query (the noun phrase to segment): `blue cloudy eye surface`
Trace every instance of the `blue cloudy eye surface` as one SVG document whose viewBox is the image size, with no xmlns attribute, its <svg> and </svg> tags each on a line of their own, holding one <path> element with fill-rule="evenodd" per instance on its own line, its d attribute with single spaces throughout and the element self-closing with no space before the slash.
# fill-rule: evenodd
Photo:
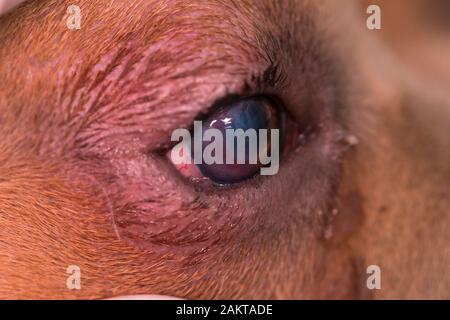
<svg viewBox="0 0 450 320">
<path fill-rule="evenodd" d="M 280 129 L 278 119 L 280 110 L 271 100 L 265 97 L 250 97 L 236 102 L 221 108 L 203 120 L 203 132 L 209 128 L 214 128 L 219 130 L 222 134 L 224 144 L 223 153 L 223 164 L 207 164 L 203 163 L 198 166 L 203 175 L 217 183 L 226 184 L 237 183 L 252 177 L 258 173 L 261 166 L 259 163 L 249 163 L 252 156 L 257 158 L 259 147 L 259 136 L 258 134 L 260 129 L 267 129 L 267 135 L 270 137 L 270 129 Z M 256 130 L 257 135 L 256 144 L 256 149 L 252 150 L 257 154 L 250 154 L 251 151 L 249 138 L 245 140 L 245 164 L 237 164 L 238 152 L 243 152 L 237 149 L 237 138 L 234 138 L 234 163 L 230 164 L 226 163 L 227 149 L 225 145 L 227 129 L 241 129 L 245 131 L 252 129 Z M 204 149 L 210 142 L 203 142 Z M 266 148 L 270 150 L 270 138 Z"/>
</svg>

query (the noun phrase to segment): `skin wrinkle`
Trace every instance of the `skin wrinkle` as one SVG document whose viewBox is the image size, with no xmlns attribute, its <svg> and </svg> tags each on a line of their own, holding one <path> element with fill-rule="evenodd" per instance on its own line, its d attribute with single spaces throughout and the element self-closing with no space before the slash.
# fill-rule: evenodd
<svg viewBox="0 0 450 320">
<path fill-rule="evenodd" d="M 144 57 L 136 68 L 138 71 L 127 78 L 122 82 L 133 82 L 141 74 L 145 74 L 150 77 L 151 81 L 147 83 L 144 79 L 145 96 L 142 96 L 142 92 L 136 92 L 136 98 L 129 101 L 125 101 L 124 105 L 119 105 L 113 109 L 105 107 L 100 110 L 108 110 L 108 112 L 94 113 L 92 116 L 97 122 L 106 123 L 114 121 L 113 125 L 119 125 L 125 127 L 128 131 L 139 130 L 139 127 L 134 129 L 133 125 L 138 122 L 155 119 L 166 121 L 174 118 L 170 114 L 176 115 L 176 118 L 187 117 L 183 115 L 188 112 L 193 107 L 185 104 L 190 102 L 183 100 L 174 100 L 173 93 L 180 95 L 184 92 L 190 92 L 189 101 L 200 101 L 195 108 L 206 105 L 211 104 L 211 101 L 204 101 L 204 97 L 214 97 L 220 95 L 220 93 L 211 91 L 205 87 L 203 91 L 199 84 L 204 81 L 210 87 L 214 86 L 214 90 L 221 90 L 223 93 L 223 89 L 217 89 L 217 83 L 211 81 L 210 73 L 215 69 L 222 70 L 224 65 L 232 65 L 236 70 L 226 72 L 231 73 L 235 79 L 243 78 L 241 74 L 247 74 L 251 59 L 245 58 L 249 54 L 238 55 L 240 61 L 244 58 L 243 63 L 236 64 L 237 58 L 230 55 L 221 57 L 222 53 L 217 58 L 211 59 L 212 63 L 218 63 L 218 65 L 209 65 L 208 61 L 210 58 L 206 60 L 202 53 L 197 53 L 197 50 L 191 51 L 192 48 L 198 47 L 193 39 L 187 38 L 192 45 L 186 45 L 186 35 L 181 32 L 179 32 L 183 41 L 179 46 L 175 38 L 171 37 L 168 45 L 158 42 L 155 49 L 151 46 L 143 55 Z M 180 46 L 183 47 L 182 52 L 186 52 L 188 57 L 185 66 L 190 65 L 188 70 L 182 63 L 178 62 L 176 66 L 191 77 L 195 77 L 194 87 L 190 88 L 183 87 L 189 83 L 188 79 L 180 79 L 181 74 L 176 70 L 170 70 L 164 66 L 167 64 L 173 69 L 173 64 L 171 60 L 167 61 L 168 57 L 174 57 L 172 61 L 185 61 L 184 54 L 180 55 Z M 160 114 L 158 109 L 153 112 L 149 112 L 155 105 L 162 106 L 170 103 L 171 106 L 169 114 Z M 225 79 L 218 81 L 222 86 L 232 91 L 243 84 L 229 82 Z M 161 92 L 160 86 L 153 86 L 154 79 L 161 81 L 167 80 L 174 88 L 173 90 L 167 85 L 165 90 Z M 201 64 L 199 69 L 195 68 L 191 69 L 193 62 L 191 57 L 194 53 L 196 57 Z M 108 121 L 102 121 L 104 113 L 106 117 L 111 114 L 118 116 L 117 120 L 111 119 L 104 119 Z M 188 120 L 182 119 L 186 123 L 190 123 L 194 117 L 190 113 Z M 197 72 L 207 72 L 205 81 Z M 146 141 L 158 141 L 161 139 L 154 139 L 150 134 Z M 120 82 L 115 87 L 126 93 Z M 209 47 L 207 52 L 209 56 L 216 54 Z M 167 74 L 169 71 L 169 77 L 160 79 L 162 74 Z M 107 136 L 100 140 L 94 140 L 95 144 L 107 139 Z M 121 96 L 114 101 L 120 101 L 127 98 Z M 153 70 L 151 71 L 139 65 L 146 65 Z M 156 60 L 155 56 L 162 56 L 162 61 Z M 146 56 L 151 56 L 152 62 L 147 61 Z M 192 96 L 192 92 L 197 92 L 199 97 Z M 179 105 L 181 109 L 175 109 L 172 105 Z M 170 124 L 171 128 L 181 125 L 178 122 L 177 125 Z M 160 122 L 159 127 L 164 128 L 164 122 Z M 164 48 L 163 52 L 159 53 L 160 47 Z M 160 134 L 167 136 L 168 131 Z M 220 37 L 220 34 L 214 34 L 214 37 Z M 152 88 L 158 89 L 156 94 Z M 162 73 L 157 71 L 162 67 Z M 128 108 L 131 103 L 133 108 Z M 176 74 L 176 76 L 170 76 L 170 74 Z M 222 76 L 216 75 L 222 77 L 228 76 L 227 74 Z M 143 100 L 143 103 L 135 103 Z M 204 41 L 203 37 L 198 40 Z M 143 117 L 144 113 L 148 118 Z M 139 120 L 134 119 L 138 116 Z M 99 128 L 100 131 L 105 128 Z M 156 70 L 154 66 L 158 66 Z M 182 81 L 174 81 L 179 79 Z M 118 111 L 113 113 L 110 111 Z M 135 87 L 134 83 L 131 86 Z M 124 111 L 127 109 L 131 111 Z M 140 109 L 144 111 L 139 112 Z"/>
<path fill-rule="evenodd" d="M 38 1 L 24 5 L 0 19 L 0 83 L 6 83 L 0 94 L 0 298 L 105 298 L 117 295 L 154 293 L 189 298 L 369 298 L 373 296 L 448 297 L 448 279 L 441 279 L 435 292 L 426 283 L 445 273 L 449 256 L 446 229 L 448 149 L 443 137 L 448 120 L 426 96 L 420 102 L 432 109 L 410 105 L 422 91 L 407 85 L 381 42 L 369 42 L 352 8 L 333 1 L 179 1 L 84 1 L 79 2 L 83 14 L 82 31 L 67 31 L 64 12 L 70 1 Z M 316 124 L 315 137 L 283 159 L 278 176 L 258 177 L 233 187 L 217 188 L 207 183 L 193 184 L 182 178 L 158 152 L 165 148 L 172 129 L 189 126 L 192 120 L 203 115 L 214 102 L 228 94 L 261 93 L 278 95 L 297 122 L 307 118 Z M 365 267 L 370 264 L 381 264 L 385 289 L 375 293 L 366 289 Z M 82 290 L 66 290 L 67 265 L 80 265 L 82 273 Z M 274 85 L 268 76 L 259 86 L 255 77 L 276 64 L 285 79 Z M 410 139 L 404 139 L 405 132 L 412 131 L 408 123 L 424 128 L 427 124 L 419 119 L 427 119 L 437 126 L 427 135 L 418 130 Z M 344 143 L 348 131 L 357 136 L 360 143 L 352 150 Z M 120 240 L 110 219 L 112 207 Z M 414 139 L 428 146 L 414 149 Z M 425 118 L 423 110 L 435 110 Z M 336 206 L 340 214 L 331 216 Z M 333 237 L 325 239 L 328 230 Z M 411 282 L 411 275 L 420 280 Z"/>
</svg>

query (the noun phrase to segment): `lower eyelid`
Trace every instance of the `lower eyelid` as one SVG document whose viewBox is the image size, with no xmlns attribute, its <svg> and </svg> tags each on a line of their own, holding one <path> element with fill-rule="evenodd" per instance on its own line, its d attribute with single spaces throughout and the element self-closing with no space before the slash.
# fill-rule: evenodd
<svg viewBox="0 0 450 320">
<path fill-rule="evenodd" d="M 283 160 L 278 174 L 268 179 L 262 175 L 238 184 L 224 186 L 220 188 L 212 187 L 211 181 L 200 180 L 198 184 L 184 183 L 171 164 L 163 158 L 159 159 L 162 163 L 159 174 L 164 181 L 164 185 L 157 181 L 146 181 L 154 175 L 149 174 L 147 178 L 137 181 L 128 177 L 125 182 L 126 188 L 123 195 L 126 205 L 116 209 L 115 215 L 119 232 L 124 239 L 141 249 L 164 253 L 185 254 L 197 252 L 203 248 L 219 248 L 230 241 L 246 241 L 249 229 L 255 230 L 252 234 L 256 237 L 264 237 L 264 233 L 267 228 L 279 228 L 289 223 L 303 223 L 296 220 L 295 212 L 288 213 L 288 205 L 293 198 L 308 206 L 320 206 L 330 200 L 329 186 L 338 166 L 323 149 L 329 138 L 330 134 L 319 134 L 318 137 L 303 147 L 296 150 Z M 301 219 L 316 219 L 316 217 L 303 217 L 310 211 L 302 209 L 296 209 Z M 142 194 L 141 198 L 133 200 L 135 196 L 134 191 L 137 187 Z"/>
</svg>

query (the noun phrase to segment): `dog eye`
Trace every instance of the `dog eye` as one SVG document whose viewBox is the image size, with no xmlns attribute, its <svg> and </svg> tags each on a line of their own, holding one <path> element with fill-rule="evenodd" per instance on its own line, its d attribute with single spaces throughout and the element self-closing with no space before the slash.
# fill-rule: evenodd
<svg viewBox="0 0 450 320">
<path fill-rule="evenodd" d="M 255 96 L 241 99 L 220 107 L 200 121 L 194 121 L 193 135 L 189 136 L 172 148 L 170 153 L 172 162 L 183 175 L 189 178 L 207 178 L 218 184 L 230 184 L 244 181 L 258 174 L 272 175 L 278 172 L 280 152 L 283 148 L 283 140 L 285 136 L 285 111 L 280 102 L 276 98 L 265 96 Z M 174 159 L 178 157 L 178 162 Z"/>
</svg>

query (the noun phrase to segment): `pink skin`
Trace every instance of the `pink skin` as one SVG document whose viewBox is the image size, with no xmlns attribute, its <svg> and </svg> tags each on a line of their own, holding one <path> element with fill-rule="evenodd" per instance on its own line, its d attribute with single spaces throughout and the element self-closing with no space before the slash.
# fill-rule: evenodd
<svg viewBox="0 0 450 320">
<path fill-rule="evenodd" d="M 26 0 L 0 0 L 0 15 L 6 13 L 11 10 L 15 7 L 19 5 L 21 3 L 25 1 Z"/>
</svg>

